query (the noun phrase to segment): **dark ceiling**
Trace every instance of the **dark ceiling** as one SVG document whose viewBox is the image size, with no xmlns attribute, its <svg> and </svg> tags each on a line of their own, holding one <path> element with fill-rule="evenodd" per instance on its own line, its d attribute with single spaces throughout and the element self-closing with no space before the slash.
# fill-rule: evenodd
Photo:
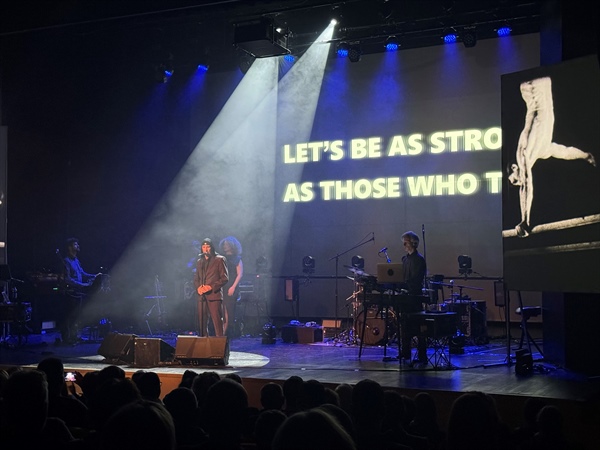
<svg viewBox="0 0 600 450">
<path fill-rule="evenodd" d="M 177 64 L 195 64 L 199 54 L 214 64 L 231 57 L 233 53 L 233 31 L 235 23 L 267 16 L 290 31 L 286 46 L 295 54 L 301 54 L 315 39 L 335 15 L 341 20 L 333 41 L 360 42 L 364 53 L 381 51 L 386 38 L 395 34 L 400 40 L 403 48 L 413 48 L 440 44 L 443 30 L 452 26 L 460 36 L 466 27 L 476 31 L 478 39 L 494 38 L 496 29 L 506 22 L 513 30 L 513 35 L 539 31 L 540 1 L 496 0 L 443 1 L 411 0 L 352 0 L 337 2 L 313 0 L 263 1 L 228 0 L 203 1 L 193 0 L 129 0 L 125 1 L 41 0 L 9 0 L 0 5 L 0 39 L 5 42 L 21 38 L 38 38 L 59 37 L 66 40 L 84 41 L 91 47 L 115 44 L 121 46 L 130 45 L 137 49 L 143 44 L 173 55 Z"/>
</svg>

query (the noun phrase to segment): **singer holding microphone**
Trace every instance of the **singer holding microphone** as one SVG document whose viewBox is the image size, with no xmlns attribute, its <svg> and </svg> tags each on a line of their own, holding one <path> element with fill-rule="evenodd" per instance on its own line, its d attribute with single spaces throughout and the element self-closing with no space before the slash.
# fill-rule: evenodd
<svg viewBox="0 0 600 450">
<path fill-rule="evenodd" d="M 216 252 L 210 238 L 204 238 L 201 244 L 201 253 L 196 263 L 196 271 L 194 275 L 194 285 L 198 295 L 197 299 L 199 331 L 199 336 L 208 336 L 208 315 L 210 315 L 214 327 L 215 335 L 219 337 L 224 335 L 222 306 L 223 298 L 223 288 L 227 283 L 229 278 L 226 258 Z"/>
</svg>

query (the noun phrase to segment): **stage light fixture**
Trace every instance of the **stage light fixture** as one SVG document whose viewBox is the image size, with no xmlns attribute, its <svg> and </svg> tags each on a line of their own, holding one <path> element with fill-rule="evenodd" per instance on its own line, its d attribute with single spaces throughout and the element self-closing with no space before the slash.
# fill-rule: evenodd
<svg viewBox="0 0 600 450">
<path fill-rule="evenodd" d="M 496 32 L 499 37 L 502 37 L 507 36 L 511 34 L 512 30 L 509 26 L 505 25 L 497 29 Z"/>
<path fill-rule="evenodd" d="M 389 36 L 386 40 L 385 47 L 387 51 L 397 51 L 400 47 L 399 41 L 398 40 L 396 36 Z"/>
<path fill-rule="evenodd" d="M 349 53 L 349 44 L 346 42 L 340 42 L 337 47 L 337 55 L 340 57 L 347 57 Z"/>
<path fill-rule="evenodd" d="M 458 255 L 459 273 L 462 274 L 471 274 L 472 272 L 472 258 L 466 255 L 460 255 L 459 257 Z"/>
<path fill-rule="evenodd" d="M 447 44 L 454 43 L 457 41 L 457 35 L 456 31 L 452 28 L 448 28 L 444 30 L 442 37 L 443 41 Z"/>
<path fill-rule="evenodd" d="M 477 42 L 477 37 L 475 27 L 467 27 L 463 29 L 462 37 L 462 41 L 465 48 L 471 48 L 476 46 Z"/>
<path fill-rule="evenodd" d="M 276 25 L 274 19 L 269 17 L 264 17 L 257 19 L 234 24 L 234 45 L 255 58 L 260 58 L 285 55 L 291 53 L 287 47 L 287 43 L 289 32 L 286 28 Z"/>
<path fill-rule="evenodd" d="M 288 54 L 284 56 L 284 60 L 291 63 L 295 62 L 296 59 L 294 55 L 290 54 Z"/>
<path fill-rule="evenodd" d="M 209 69 L 209 65 L 207 64 L 198 64 L 197 69 L 198 72 L 207 72 Z"/>
<path fill-rule="evenodd" d="M 155 78 L 157 82 L 162 83 L 167 83 L 174 73 L 174 69 L 170 63 L 159 63 L 155 68 Z"/>
<path fill-rule="evenodd" d="M 363 257 L 359 255 L 356 255 L 352 257 L 351 262 L 352 267 L 359 269 L 364 269 L 364 259 Z"/>
<path fill-rule="evenodd" d="M 308 274 L 314 273 L 315 269 L 315 261 L 313 257 L 311 256 L 305 256 L 302 261 L 303 273 Z"/>
<path fill-rule="evenodd" d="M 361 59 L 362 52 L 361 47 L 359 43 L 358 43 L 350 45 L 348 53 L 348 59 L 352 62 L 359 62 Z"/>
</svg>

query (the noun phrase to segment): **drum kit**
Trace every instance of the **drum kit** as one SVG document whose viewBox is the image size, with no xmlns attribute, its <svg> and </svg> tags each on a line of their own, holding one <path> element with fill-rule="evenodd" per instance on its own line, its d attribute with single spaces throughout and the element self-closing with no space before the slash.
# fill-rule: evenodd
<svg viewBox="0 0 600 450">
<path fill-rule="evenodd" d="M 399 337 L 397 314 L 394 310 L 386 310 L 378 306 L 371 306 L 363 309 L 363 300 L 373 291 L 378 291 L 383 287 L 377 283 L 377 277 L 369 274 L 359 267 L 344 265 L 353 275 L 346 277 L 354 282 L 354 289 L 352 293 L 346 300 L 349 318 L 354 319 L 352 327 L 340 333 L 339 340 L 351 345 L 360 343 L 364 325 L 364 335 L 361 340 L 363 345 L 384 345 Z M 456 305 L 472 301 L 470 297 L 462 294 L 464 289 L 483 290 L 480 288 L 456 284 L 452 279 L 449 284 L 441 281 L 429 281 L 426 291 L 430 293 L 439 289 L 446 287 L 451 289 L 450 297 L 446 299 L 441 303 L 435 302 L 427 305 L 427 312 L 444 312 L 453 311 Z M 396 292 L 387 292 L 383 294 L 396 294 Z"/>
<path fill-rule="evenodd" d="M 339 339 L 350 345 L 359 344 L 364 322 L 364 329 L 363 344 L 370 345 L 381 345 L 392 340 L 396 335 L 396 319 L 393 310 L 386 313 L 383 309 L 376 307 L 370 307 L 364 310 L 363 305 L 363 301 L 365 294 L 377 289 L 378 285 L 376 277 L 367 273 L 358 267 L 344 265 L 353 275 L 346 277 L 354 282 L 354 288 L 353 292 L 346 300 L 346 306 L 349 316 L 354 319 L 352 328 L 347 329 L 340 334 Z"/>
</svg>

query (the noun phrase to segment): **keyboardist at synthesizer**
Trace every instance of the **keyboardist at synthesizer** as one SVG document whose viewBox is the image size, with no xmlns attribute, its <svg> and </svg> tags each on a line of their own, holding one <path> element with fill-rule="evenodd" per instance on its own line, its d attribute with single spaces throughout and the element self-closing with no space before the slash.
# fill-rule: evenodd
<svg viewBox="0 0 600 450">
<path fill-rule="evenodd" d="M 426 262 L 424 257 L 418 252 L 419 238 L 413 231 L 407 231 L 402 235 L 403 247 L 406 253 L 402 260 L 402 264 L 378 264 L 378 290 L 382 293 L 371 297 L 371 301 L 382 306 L 394 308 L 400 330 L 399 349 L 399 358 L 411 360 L 411 343 L 414 333 L 407 322 L 407 316 L 411 313 L 422 311 L 423 295 L 423 284 L 426 273 Z M 419 362 L 427 362 L 426 345 L 426 338 L 422 337 L 418 342 L 417 358 Z"/>
</svg>

